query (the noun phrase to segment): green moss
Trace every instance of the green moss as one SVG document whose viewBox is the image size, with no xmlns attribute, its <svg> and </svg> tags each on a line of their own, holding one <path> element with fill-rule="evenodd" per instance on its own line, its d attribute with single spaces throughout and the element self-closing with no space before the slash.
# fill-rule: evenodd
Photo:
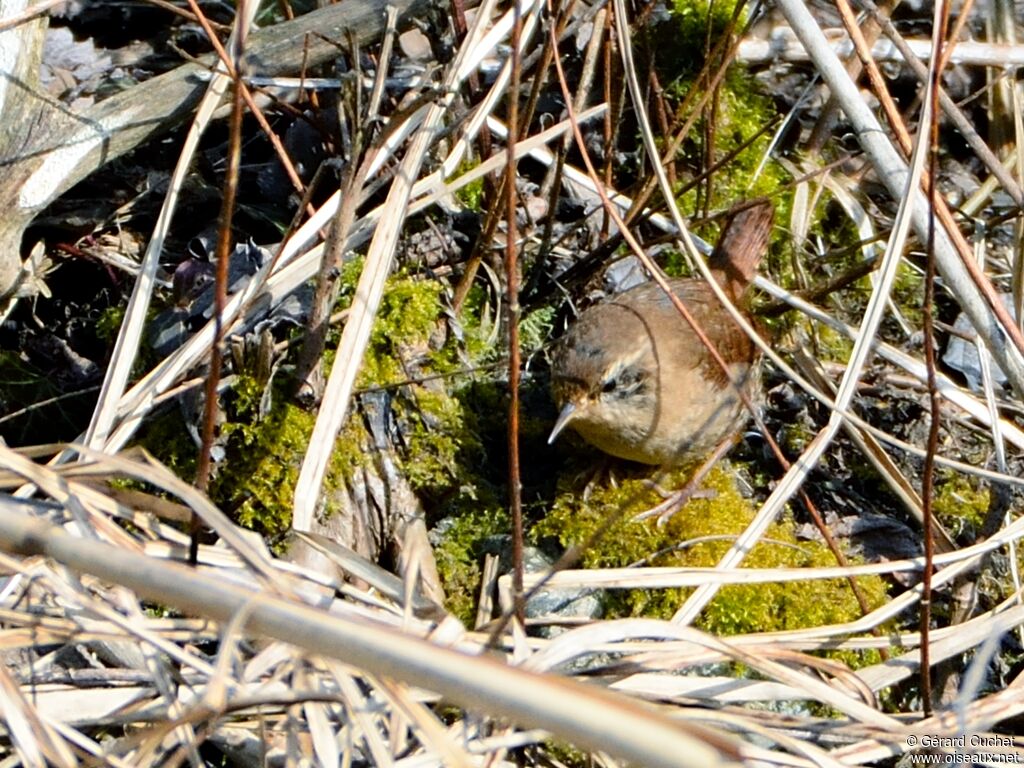
<svg viewBox="0 0 1024 768">
<path fill-rule="evenodd" d="M 774 101 L 762 93 L 755 77 L 741 67 L 732 66 L 720 84 L 714 100 L 710 100 L 677 151 L 676 164 L 679 174 L 677 201 L 683 211 L 699 216 L 704 210 L 723 211 L 739 201 L 759 196 L 769 196 L 775 204 L 777 226 L 764 268 L 779 284 L 796 290 L 826 281 L 863 257 L 855 246 L 860 237 L 848 218 L 832 204 L 830 194 L 819 196 L 809 229 L 810 242 L 821 243 L 820 253 L 829 255 L 828 259 L 795 254 L 786 230 L 792 214 L 792 193 L 787 190 L 792 180 L 783 166 L 768 156 L 774 131 L 764 129 L 778 121 L 778 110 Z M 712 47 L 725 30 L 738 4 L 733 0 L 674 0 L 672 17 L 652 32 L 649 44 L 660 70 L 669 109 L 679 110 L 684 103 L 696 104 L 704 86 L 696 80 L 704 61 L 703 52 Z M 696 233 L 712 244 L 718 240 L 720 222 L 697 228 Z M 775 317 L 766 323 L 778 334 L 785 330 L 788 320 Z M 728 161 L 714 170 L 712 178 L 695 184 L 693 180 L 728 157 Z M 741 32 L 745 20 L 742 14 L 734 31 Z M 677 264 L 669 263 L 669 269 L 686 273 Z M 708 134 L 713 135 L 713 146 L 707 143 Z"/>
<path fill-rule="evenodd" d="M 556 308 L 544 306 L 536 309 L 522 316 L 519 324 L 520 346 L 525 356 L 542 348 L 550 338 L 553 329 L 556 312 Z"/>
<path fill-rule="evenodd" d="M 563 546 L 588 540 L 598 527 L 618 515 L 618 520 L 584 555 L 585 567 L 621 567 L 643 561 L 650 565 L 713 567 L 756 514 L 752 503 L 740 495 L 728 470 L 720 465 L 713 470 L 704 486 L 716 492 L 713 498 L 695 498 L 676 513 L 665 528 L 659 529 L 654 521 L 634 522 L 632 516 L 656 505 L 662 499 L 638 478 L 624 480 L 617 488 L 596 488 L 586 502 L 581 501 L 578 488 L 562 488 L 550 515 L 533 529 L 533 537 L 555 536 Z M 733 585 L 723 587 L 702 614 L 699 623 L 706 630 L 721 635 L 794 629 L 849 621 L 861 615 L 860 608 L 846 580 L 815 580 L 777 584 Z M 774 523 L 743 562 L 749 568 L 792 568 L 834 565 L 834 558 L 823 544 L 797 540 L 793 521 L 787 517 Z M 682 604 L 689 590 L 634 590 L 617 593 L 609 610 L 620 615 L 655 615 L 666 619 Z M 886 596 L 885 582 L 876 576 L 858 580 L 872 607 L 883 604 Z M 686 480 L 686 471 L 669 478 L 677 484 Z"/>
<path fill-rule="evenodd" d="M 938 520 L 949 529 L 954 537 L 965 536 L 972 541 L 983 524 L 990 505 L 989 487 L 978 479 L 959 473 L 945 471 L 938 474 L 933 500 L 933 510 Z"/>
<path fill-rule="evenodd" d="M 390 395 L 388 403 L 402 431 L 404 449 L 399 457 L 403 473 L 414 489 L 433 501 L 463 494 L 474 495 L 477 482 L 472 469 L 481 463 L 479 440 L 474 431 L 475 420 L 457 396 L 458 386 L 432 378 L 460 369 L 467 363 L 466 339 L 477 340 L 477 330 L 470 319 L 461 341 L 451 334 L 441 338 L 440 320 L 444 317 L 443 286 L 439 282 L 401 273 L 388 280 L 357 383 L 360 390 L 387 388 Z M 335 462 L 345 480 L 367 460 L 364 446 L 371 444 L 359 418 L 348 419 L 348 432 L 336 445 Z M 354 285 L 359 271 L 352 266 L 343 277 L 346 286 Z M 344 307 L 351 299 L 351 287 L 345 287 L 340 304 Z"/>
<path fill-rule="evenodd" d="M 427 356 L 429 337 L 436 327 L 442 311 L 440 300 L 442 285 L 436 281 L 415 278 L 405 275 L 399 275 L 389 280 L 376 317 L 367 352 L 364 357 L 358 386 L 362 388 L 389 386 L 408 381 L 416 373 L 413 367 L 421 362 L 415 359 L 416 354 Z M 347 306 L 352 296 L 343 294 L 342 306 Z"/>
<path fill-rule="evenodd" d="M 808 340 L 811 346 L 810 353 L 816 359 L 822 361 L 832 361 L 844 364 L 849 360 L 853 347 L 853 341 L 846 335 L 824 324 L 811 322 L 808 318 L 802 316 L 792 319 L 793 324 L 804 332 L 801 338 Z M 803 342 L 799 346 L 806 346 Z"/>
<path fill-rule="evenodd" d="M 313 415 L 290 403 L 281 403 L 261 420 L 228 422 L 222 429 L 222 435 L 226 437 L 226 459 L 211 488 L 211 496 L 221 507 L 230 512 L 239 524 L 260 532 L 272 543 L 289 530 L 295 485 L 314 422 Z M 243 383 L 236 387 L 236 392 L 251 388 Z M 239 400 L 245 400 L 255 392 L 243 395 Z M 246 414 L 243 409 L 237 416 Z"/>
<path fill-rule="evenodd" d="M 596 763 L 592 754 L 576 747 L 570 743 L 562 741 L 550 740 L 544 743 L 544 749 L 549 760 L 544 761 L 551 764 L 566 766 L 566 768 L 592 768 Z"/>
<path fill-rule="evenodd" d="M 372 397 L 392 410 L 387 423 L 399 433 L 394 442 L 404 476 L 423 497 L 451 506 L 479 497 L 477 469 L 483 464 L 475 414 L 468 413 L 457 394 L 461 389 L 435 377 L 466 365 L 464 339 L 476 337 L 477 329 L 470 325 L 461 336 L 440 334 L 444 312 L 443 286 L 436 281 L 401 273 L 389 279 L 357 383 L 361 391 L 335 444 L 325 484 L 328 490 L 357 479 L 358 471 L 377 458 L 360 403 L 362 397 Z M 237 371 L 232 390 L 223 397 L 220 442 L 226 456 L 218 463 L 210 491 L 211 498 L 241 524 L 262 533 L 273 545 L 290 526 L 295 483 L 312 434 L 316 416 L 291 402 L 291 382 L 279 374 L 269 394 L 264 383 L 245 370 Z M 143 444 L 184 478 L 194 478 L 196 450 L 176 411 L 148 426 Z M 359 262 L 341 269 L 339 308 L 350 304 L 361 269 Z M 329 350 L 335 349 L 340 332 L 333 333 Z M 333 350 L 324 355 L 331 364 Z"/>
<path fill-rule="evenodd" d="M 800 456 L 819 432 L 808 422 L 799 419 L 782 423 L 780 427 L 779 442 L 785 454 L 789 456 Z"/>
<path fill-rule="evenodd" d="M 110 345 L 112 345 L 116 339 L 125 315 L 126 305 L 109 306 L 101 312 L 96 322 L 96 337 Z"/>
<path fill-rule="evenodd" d="M 510 522 L 507 512 L 502 507 L 487 508 L 479 507 L 475 509 L 466 509 L 462 513 L 448 518 L 434 548 L 434 552 L 439 572 L 444 582 L 448 600 L 446 607 L 467 626 L 473 626 L 481 580 L 481 565 L 484 552 L 489 548 L 487 539 L 510 532 Z"/>
<path fill-rule="evenodd" d="M 681 174 L 677 200 L 683 211 L 722 210 L 739 201 L 763 195 L 776 195 L 789 177 L 781 166 L 771 161 L 760 167 L 771 143 L 771 130 L 761 133 L 778 118 L 778 112 L 772 100 L 761 92 L 753 76 L 740 67 L 731 67 L 718 87 L 715 99 L 709 102 L 680 147 L 676 159 L 679 167 L 690 171 L 687 177 Z M 670 19 L 646 31 L 648 54 L 657 66 L 668 108 L 677 113 L 684 104 L 696 105 L 707 86 L 696 78 L 705 64 L 705 57 L 728 27 L 737 9 L 737 0 L 673 0 Z M 737 155 L 714 173 L 713 183 L 703 183 L 695 187 L 689 181 L 717 162 L 737 151 Z M 697 232 L 711 243 L 717 239 L 717 227 L 710 227 Z M 713 153 L 703 142 L 712 128 L 714 140 Z M 741 13 L 733 33 L 741 33 L 745 21 L 745 14 Z M 753 142 L 740 152 L 740 147 L 756 136 Z M 711 200 L 703 199 L 710 189 Z"/>
<path fill-rule="evenodd" d="M 682 37 L 677 42 L 677 51 L 698 51 L 703 50 L 709 31 L 712 43 L 724 32 L 734 14 L 737 4 L 736 0 L 672 0 L 672 20 L 668 23 Z M 742 27 L 742 16 L 739 23 Z"/>
<path fill-rule="evenodd" d="M 735 67 L 725 78 L 713 116 L 702 116 L 681 145 L 677 155 L 678 165 L 690 173 L 680 177 L 677 189 L 677 203 L 682 210 L 698 216 L 705 210 L 723 211 L 741 201 L 763 196 L 771 198 L 776 208 L 775 220 L 778 225 L 789 220 L 791 209 L 791 194 L 782 194 L 791 177 L 774 159 L 763 162 L 771 144 L 772 131 L 762 132 L 778 115 L 774 103 L 760 92 L 753 76 Z M 784 226 L 777 226 L 773 232 L 769 254 L 765 261 L 765 268 L 785 285 L 792 285 L 792 245 Z M 717 221 L 696 228 L 695 233 L 709 243 L 718 242 L 722 220 Z M 698 86 L 691 77 L 683 77 L 670 91 L 680 100 Z M 671 274 L 688 274 L 685 262 L 680 255 L 668 253 L 666 267 Z M 709 119 L 714 121 L 714 154 L 708 158 L 703 124 Z M 711 182 L 692 183 L 704 170 L 728 156 L 730 160 L 714 171 Z M 739 148 L 755 137 L 747 147 Z"/>
<path fill-rule="evenodd" d="M 920 270 L 914 268 L 905 262 L 901 262 L 898 268 L 896 278 L 892 290 L 893 299 L 906 320 L 915 328 L 922 328 L 923 321 L 924 277 Z"/>
<path fill-rule="evenodd" d="M 484 177 L 481 177 L 460 188 L 455 192 L 455 196 L 467 209 L 479 213 L 483 211 L 484 188 Z M 472 170 L 479 164 L 474 160 L 464 160 L 453 175 L 457 178 Z"/>
<path fill-rule="evenodd" d="M 475 451 L 478 447 L 471 434 L 467 432 L 462 403 L 441 390 L 417 392 L 415 396 L 416 411 L 410 409 L 406 414 L 412 424 L 412 428 L 409 434 L 409 460 L 404 463 L 405 474 L 414 489 L 440 494 L 446 492 L 457 482 L 470 480 L 464 468 L 464 449 L 469 448 Z"/>
<path fill-rule="evenodd" d="M 715 161 L 735 151 L 777 118 L 777 111 L 773 102 L 759 91 L 752 75 L 740 69 L 732 69 L 725 79 L 725 87 L 721 90 L 715 115 Z M 773 161 L 767 162 L 755 179 L 754 175 L 768 151 L 773 132 L 762 132 L 752 143 L 737 154 L 722 168 L 715 172 L 710 205 L 711 209 L 728 207 L 738 200 L 775 195 L 789 178 L 783 168 Z M 683 196 L 681 202 L 689 206 L 683 210 L 693 210 L 696 192 L 692 190 Z M 777 200 L 779 221 L 789 216 L 785 200 Z"/>
<path fill-rule="evenodd" d="M 450 334 L 442 343 L 432 342 L 444 310 L 441 283 L 400 274 L 390 280 L 371 337 L 360 379 L 361 387 L 395 387 L 391 405 L 400 423 L 406 425 L 404 437 L 409 443 L 403 457 L 403 470 L 414 489 L 433 497 L 439 497 L 476 484 L 468 467 L 479 464 L 481 447 L 472 427 L 474 422 L 448 383 L 434 381 L 415 386 L 403 386 L 408 381 L 451 372 L 465 365 L 466 347 Z M 472 325 L 464 330 L 464 338 L 476 338 L 476 330 Z"/>
</svg>

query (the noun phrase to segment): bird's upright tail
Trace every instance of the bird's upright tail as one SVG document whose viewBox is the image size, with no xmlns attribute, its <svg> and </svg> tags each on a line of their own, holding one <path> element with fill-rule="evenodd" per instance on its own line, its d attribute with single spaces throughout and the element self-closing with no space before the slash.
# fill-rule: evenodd
<svg viewBox="0 0 1024 768">
<path fill-rule="evenodd" d="M 707 263 L 716 280 L 734 301 L 738 301 L 749 286 L 766 251 L 774 217 L 774 207 L 768 199 L 760 199 L 739 205 L 730 213 L 716 247 Z"/>
</svg>

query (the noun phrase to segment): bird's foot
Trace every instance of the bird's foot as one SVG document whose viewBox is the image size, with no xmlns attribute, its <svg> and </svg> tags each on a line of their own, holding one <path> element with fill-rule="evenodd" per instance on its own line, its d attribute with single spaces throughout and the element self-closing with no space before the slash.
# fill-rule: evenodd
<svg viewBox="0 0 1024 768">
<path fill-rule="evenodd" d="M 704 461 L 691 478 L 685 487 L 677 491 L 667 492 L 651 481 L 650 485 L 666 500 L 653 508 L 635 516 L 634 520 L 640 520 L 657 517 L 659 527 L 663 527 L 673 515 L 677 512 L 690 500 L 696 498 L 713 498 L 718 494 L 714 490 L 703 488 L 703 482 L 714 466 L 730 449 L 736 443 L 737 435 L 731 435 L 720 443 Z"/>
<path fill-rule="evenodd" d="M 700 487 L 703 477 L 695 478 L 682 489 L 675 491 L 667 491 L 651 480 L 645 482 L 665 500 L 652 508 L 635 515 L 633 519 L 639 521 L 656 517 L 658 527 L 664 527 L 670 518 L 692 499 L 699 498 L 707 499 L 714 498 L 717 494 L 716 490 Z"/>
</svg>

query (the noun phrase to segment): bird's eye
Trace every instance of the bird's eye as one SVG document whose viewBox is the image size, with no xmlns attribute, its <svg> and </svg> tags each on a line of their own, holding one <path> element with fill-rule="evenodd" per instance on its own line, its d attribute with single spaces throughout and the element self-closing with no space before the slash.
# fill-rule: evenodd
<svg viewBox="0 0 1024 768">
<path fill-rule="evenodd" d="M 613 378 L 609 378 L 604 381 L 602 385 L 601 391 L 604 393 L 610 393 L 616 390 L 617 386 L 617 381 Z"/>
</svg>

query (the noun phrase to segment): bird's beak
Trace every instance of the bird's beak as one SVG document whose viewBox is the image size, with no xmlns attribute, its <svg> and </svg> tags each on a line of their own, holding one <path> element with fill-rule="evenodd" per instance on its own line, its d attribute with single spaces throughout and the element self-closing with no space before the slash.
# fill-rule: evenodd
<svg viewBox="0 0 1024 768">
<path fill-rule="evenodd" d="M 552 444 L 570 421 L 573 419 L 577 412 L 577 404 L 574 402 L 569 402 L 564 406 L 559 415 L 548 438 L 548 444 Z"/>
</svg>

